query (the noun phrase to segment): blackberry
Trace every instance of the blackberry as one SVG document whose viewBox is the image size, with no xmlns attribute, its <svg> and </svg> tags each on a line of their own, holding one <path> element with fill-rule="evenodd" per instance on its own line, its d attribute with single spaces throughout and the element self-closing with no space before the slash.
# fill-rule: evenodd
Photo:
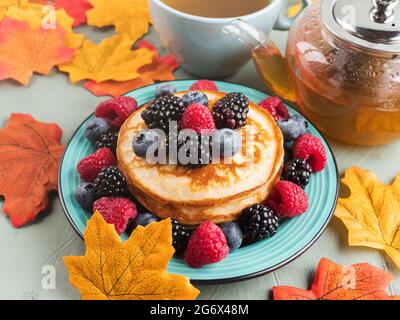
<svg viewBox="0 0 400 320">
<path fill-rule="evenodd" d="M 271 209 L 263 205 L 259 204 L 255 204 L 243 210 L 238 222 L 239 225 L 246 238 L 249 242 L 255 242 L 272 236 L 276 233 L 279 226 L 279 219 Z"/>
<path fill-rule="evenodd" d="M 240 93 L 230 93 L 225 96 L 216 102 L 213 107 L 212 114 L 217 128 L 220 129 L 225 128 L 234 129 L 238 129 L 246 126 L 247 122 L 247 117 L 249 110 L 249 101 L 247 97 Z"/>
<path fill-rule="evenodd" d="M 95 143 L 95 147 L 98 149 L 105 147 L 110 149 L 115 155 L 116 152 L 118 136 L 118 132 L 109 132 L 107 133 L 102 135 L 97 139 Z"/>
<path fill-rule="evenodd" d="M 169 130 L 169 122 L 172 121 L 178 122 L 180 120 L 185 109 L 186 108 L 183 102 L 179 97 L 173 96 L 161 96 L 152 101 L 141 114 L 144 121 L 148 128 L 153 129 L 160 129 L 167 133 Z"/>
<path fill-rule="evenodd" d="M 190 231 L 189 230 L 186 226 L 181 225 L 177 220 L 173 219 L 172 222 L 172 229 L 173 245 L 176 251 L 176 253 L 180 254 L 184 252 L 186 248 L 191 235 Z"/>
<path fill-rule="evenodd" d="M 197 135 L 192 135 L 188 136 L 180 134 L 178 137 L 177 146 L 178 153 L 177 161 L 179 164 L 193 168 L 197 168 L 208 165 L 212 162 L 212 145 L 210 136 L 206 136 L 200 133 L 195 134 Z"/>
<path fill-rule="evenodd" d="M 303 188 L 308 185 L 312 171 L 311 167 L 306 160 L 302 159 L 292 159 L 285 164 L 282 175 L 282 179 L 288 181 L 295 183 Z"/>
<path fill-rule="evenodd" d="M 118 168 L 114 166 L 111 166 L 104 169 L 100 172 L 95 180 L 94 185 L 94 189 L 95 193 L 98 198 L 106 196 L 108 197 L 112 196 L 116 196 L 123 195 L 126 191 L 126 180 L 125 178 Z"/>
</svg>

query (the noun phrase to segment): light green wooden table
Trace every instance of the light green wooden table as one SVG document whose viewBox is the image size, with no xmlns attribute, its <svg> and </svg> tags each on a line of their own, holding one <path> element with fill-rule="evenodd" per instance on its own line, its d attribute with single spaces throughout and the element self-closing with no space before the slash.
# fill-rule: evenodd
<svg viewBox="0 0 400 320">
<path fill-rule="evenodd" d="M 0 299 L 79 299 L 79 293 L 70 286 L 62 258 L 67 255 L 82 255 L 84 251 L 83 241 L 78 237 L 66 219 L 58 199 L 54 196 L 47 211 L 43 213 L 36 222 L 21 229 L 13 229 L 5 215 L 0 214 Z M 312 248 L 295 261 L 273 273 L 252 280 L 226 285 L 200 286 L 201 299 L 269 299 L 271 287 L 278 285 L 289 285 L 308 288 L 320 258 L 326 257 L 342 264 L 351 264 L 361 262 L 368 262 L 395 274 L 397 278 L 389 288 L 390 294 L 400 295 L 400 273 L 389 259 L 374 249 L 347 247 L 347 231 L 337 219 L 333 218 L 327 230 Z M 0 123 L 2 127 L 11 112 L 29 113 L 39 120 L 58 123 L 64 131 L 63 142 L 67 142 L 77 127 L 94 109 L 103 98 L 97 98 L 79 85 L 71 85 L 64 74 L 54 72 L 48 77 L 35 76 L 28 87 L 24 88 L 7 81 L 0 82 Z M 356 165 L 375 171 L 385 182 L 389 182 L 400 170 L 400 142 L 387 146 L 372 148 L 357 147 L 330 141 L 337 159 L 341 172 L 352 165 Z M 261 90 L 265 89 L 257 76 L 253 64 L 249 63 L 236 75 L 226 80 L 249 86 Z M 47 290 L 42 288 L 43 266 L 54 266 L 56 273 L 56 288 Z M 112 33 L 110 30 L 100 31 L 89 28 L 82 28 L 86 35 L 96 41 Z M 272 37 L 283 49 L 287 37 L 287 33 L 273 32 Z M 158 37 L 152 32 L 145 38 L 159 45 Z M 192 78 L 180 69 L 176 74 L 177 79 Z"/>
</svg>

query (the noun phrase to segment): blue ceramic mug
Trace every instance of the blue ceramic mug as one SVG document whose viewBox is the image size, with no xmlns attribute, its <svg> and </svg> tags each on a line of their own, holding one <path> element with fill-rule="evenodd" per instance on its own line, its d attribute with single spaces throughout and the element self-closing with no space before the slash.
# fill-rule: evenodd
<svg viewBox="0 0 400 320">
<path fill-rule="evenodd" d="M 191 15 L 177 10 L 167 5 L 161 0 L 149 0 L 150 8 L 154 27 L 159 35 L 163 45 L 178 59 L 184 69 L 192 74 L 201 78 L 222 78 L 236 73 L 251 57 L 247 48 L 229 35 L 223 33 L 223 27 L 233 20 L 239 18 L 268 33 L 274 28 L 280 30 L 288 30 L 295 18 L 287 18 L 286 13 L 289 0 L 271 0 L 267 6 L 260 10 L 245 16 L 232 18 L 210 18 Z M 308 0 L 301 0 L 303 8 L 308 4 Z"/>
</svg>

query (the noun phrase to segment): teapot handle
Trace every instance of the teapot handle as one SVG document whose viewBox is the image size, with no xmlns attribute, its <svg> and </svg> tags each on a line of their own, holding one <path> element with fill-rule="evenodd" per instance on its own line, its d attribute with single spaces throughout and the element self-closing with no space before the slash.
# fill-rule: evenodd
<svg viewBox="0 0 400 320">
<path fill-rule="evenodd" d="M 312 3 L 311 0 L 301 0 L 301 9 L 298 14 L 297 14 L 293 17 L 287 17 L 287 9 L 289 0 L 283 0 L 282 9 L 282 10 L 278 19 L 274 26 L 274 30 L 279 30 L 286 31 L 290 29 L 295 20 L 302 11 L 304 9 L 310 4 Z"/>
</svg>

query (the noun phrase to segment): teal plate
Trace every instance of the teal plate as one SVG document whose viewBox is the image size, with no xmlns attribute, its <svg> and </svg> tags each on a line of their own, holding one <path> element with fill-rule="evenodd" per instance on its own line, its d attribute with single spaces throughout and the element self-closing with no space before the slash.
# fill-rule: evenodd
<svg viewBox="0 0 400 320">
<path fill-rule="evenodd" d="M 309 210 L 306 214 L 283 222 L 275 236 L 242 248 L 231 254 L 221 262 L 198 269 L 189 268 L 182 259 L 173 258 L 168 265 L 168 272 L 188 276 L 192 281 L 200 283 L 225 283 L 252 278 L 275 270 L 292 261 L 303 253 L 316 241 L 326 228 L 336 206 L 338 191 L 338 170 L 332 151 L 324 138 L 311 123 L 309 129 L 310 133 L 321 139 L 325 145 L 328 158 L 327 167 L 322 173 L 314 174 L 306 190 L 310 200 Z M 74 199 L 74 191 L 81 182 L 76 167 L 80 160 L 94 151 L 94 147 L 85 137 L 85 124 L 93 115 L 82 123 L 71 139 L 66 149 L 61 162 L 59 174 L 59 194 L 63 208 L 68 219 L 73 227 L 81 237 L 85 228 L 90 215 L 81 208 Z M 259 102 L 268 96 L 264 93 L 239 85 L 223 82 L 217 82 L 219 90 L 225 92 L 243 92 L 251 101 Z M 133 91 L 127 95 L 135 98 L 140 106 L 153 99 L 156 85 L 152 85 Z M 193 82 L 192 80 L 172 81 L 179 91 L 187 90 Z M 298 112 L 288 106 L 291 115 Z M 127 239 L 128 235 L 122 234 L 122 240 Z"/>
</svg>

